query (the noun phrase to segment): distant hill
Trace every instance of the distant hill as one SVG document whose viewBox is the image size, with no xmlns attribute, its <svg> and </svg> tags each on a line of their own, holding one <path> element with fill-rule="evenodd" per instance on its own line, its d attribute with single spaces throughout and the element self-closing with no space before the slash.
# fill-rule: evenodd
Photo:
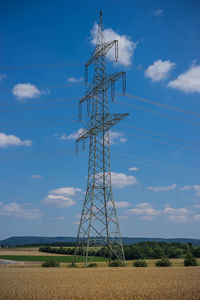
<svg viewBox="0 0 200 300">
<path fill-rule="evenodd" d="M 0 241 L 0 245 L 7 246 L 31 245 L 34 244 L 43 244 L 62 243 L 73 243 L 77 242 L 75 237 L 47 237 L 27 236 L 20 236 L 18 237 L 12 237 Z M 137 243 L 142 242 L 151 241 L 168 242 L 192 243 L 191 244 L 195 246 L 200 246 L 200 239 L 182 238 L 167 238 L 169 239 L 163 238 L 145 238 L 141 237 L 135 238 L 127 237 L 123 237 L 122 239 L 124 245 L 128 245 Z"/>
</svg>

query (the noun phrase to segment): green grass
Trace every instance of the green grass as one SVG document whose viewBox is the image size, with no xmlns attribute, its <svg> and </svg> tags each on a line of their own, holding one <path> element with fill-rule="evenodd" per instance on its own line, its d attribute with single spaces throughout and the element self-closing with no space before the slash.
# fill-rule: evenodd
<svg viewBox="0 0 200 300">
<path fill-rule="evenodd" d="M 40 262 L 49 261 L 49 260 L 58 262 L 63 263 L 68 263 L 72 262 L 73 258 L 73 256 L 31 256 L 25 255 L 27 256 L 19 255 L 0 255 L 0 259 L 4 259 L 18 261 L 29 261 Z M 93 262 L 98 262 L 105 261 L 105 258 L 99 257 L 94 257 L 93 260 Z M 82 256 L 80 256 L 77 261 L 78 262 L 84 262 L 84 257 Z"/>
</svg>

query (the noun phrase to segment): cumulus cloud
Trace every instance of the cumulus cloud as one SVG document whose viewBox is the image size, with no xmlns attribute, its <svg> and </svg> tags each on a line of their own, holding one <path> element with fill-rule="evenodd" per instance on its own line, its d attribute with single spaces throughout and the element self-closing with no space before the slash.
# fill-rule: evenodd
<svg viewBox="0 0 200 300">
<path fill-rule="evenodd" d="M 195 191 L 197 196 L 200 196 L 200 185 L 186 185 L 183 187 L 179 189 L 184 191 L 187 190 L 194 190 Z"/>
<path fill-rule="evenodd" d="M 0 81 L 7 77 L 7 75 L 5 74 L 0 74 Z"/>
<path fill-rule="evenodd" d="M 127 219 L 127 216 L 125 215 L 121 215 L 117 218 L 120 219 Z"/>
<path fill-rule="evenodd" d="M 33 175 L 30 177 L 33 179 L 42 179 L 43 177 L 41 175 L 37 174 Z"/>
<path fill-rule="evenodd" d="M 189 70 L 181 74 L 174 80 L 169 82 L 168 85 L 168 86 L 182 91 L 188 93 L 192 93 L 196 92 L 200 93 L 200 65 L 192 65 L 189 69 Z"/>
<path fill-rule="evenodd" d="M 156 17 L 160 17 L 160 16 L 164 15 L 164 13 L 162 9 L 157 9 L 154 13 L 154 14 Z"/>
<path fill-rule="evenodd" d="M 10 217 L 28 219 L 38 219 L 42 217 L 42 214 L 39 209 L 36 209 L 26 205 L 19 204 L 15 202 L 11 202 L 13 203 L 5 204 L 0 206 L 0 214 L 3 215 Z"/>
<path fill-rule="evenodd" d="M 60 138 L 62 140 L 75 140 L 86 130 L 83 128 L 81 128 L 76 131 L 70 134 L 71 135 L 62 134 Z"/>
<path fill-rule="evenodd" d="M 67 79 L 67 82 L 76 83 L 83 82 L 83 77 L 78 78 L 70 77 Z"/>
<path fill-rule="evenodd" d="M 169 75 L 172 69 L 174 69 L 176 65 L 175 63 L 168 61 L 170 60 L 163 61 L 160 59 L 156 61 L 146 69 L 145 74 L 145 76 L 151 78 L 152 81 L 155 82 L 160 81 L 166 79 Z"/>
<path fill-rule="evenodd" d="M 193 219 L 195 222 L 200 222 L 200 214 L 196 215 L 195 216 L 194 214 Z"/>
<path fill-rule="evenodd" d="M 53 205 L 59 207 L 70 207 L 76 204 L 76 199 L 79 198 L 82 192 L 82 189 L 78 188 L 70 187 L 62 187 L 64 188 L 53 189 L 55 190 L 50 190 L 50 191 L 47 197 L 42 201 L 43 203 Z"/>
<path fill-rule="evenodd" d="M 115 207 L 118 208 L 125 208 L 130 206 L 130 203 L 125 201 L 120 201 L 122 202 L 118 201 L 120 202 L 115 202 Z M 110 203 L 109 201 L 108 206 L 111 207 L 112 205 L 111 201 Z"/>
<path fill-rule="evenodd" d="M 138 181 L 136 177 L 134 176 L 130 176 L 123 173 L 121 173 L 111 172 L 111 176 L 112 186 L 115 188 L 123 188 L 127 186 L 134 185 L 138 184 Z"/>
<path fill-rule="evenodd" d="M 103 34 L 104 32 L 105 42 L 106 42 L 114 40 L 118 40 L 119 50 L 119 57 L 118 62 L 123 65 L 127 66 L 131 65 L 131 60 L 135 50 L 137 46 L 136 42 L 131 41 L 131 39 L 125 35 L 120 35 L 115 32 L 111 29 L 104 29 Z M 91 43 L 96 46 L 97 35 L 98 31 L 98 27 L 97 23 L 95 23 L 93 28 L 91 31 Z M 111 49 L 107 54 L 107 58 L 111 61 L 115 61 L 114 49 Z"/>
<path fill-rule="evenodd" d="M 124 143 L 128 140 L 124 137 L 124 133 L 119 132 L 111 130 L 109 131 L 110 143 L 111 144 L 115 144 Z"/>
<path fill-rule="evenodd" d="M 128 140 L 124 137 L 124 133 L 111 130 L 109 131 L 110 143 L 111 144 L 115 144 L 124 143 Z M 81 128 L 76 131 L 71 133 L 70 135 L 62 134 L 60 138 L 62 140 L 75 140 L 80 137 L 79 136 L 85 132 L 85 129 L 83 128 Z"/>
<path fill-rule="evenodd" d="M 162 211 L 154 209 L 151 204 L 147 203 L 141 203 L 137 205 L 136 204 L 136 208 L 130 209 L 128 211 L 129 213 L 139 215 L 144 215 L 143 218 L 143 220 L 145 220 L 144 217 L 150 216 L 152 217 L 156 215 L 160 215 Z M 150 218 L 147 219 L 150 220 Z"/>
<path fill-rule="evenodd" d="M 26 140 L 22 141 L 19 137 L 12 135 L 8 135 L 4 133 L 0 133 L 0 148 L 5 148 L 9 146 L 29 146 L 33 143 L 32 142 L 31 140 Z"/>
<path fill-rule="evenodd" d="M 169 206 L 167 206 L 165 207 L 163 212 L 166 214 L 173 215 L 178 215 L 182 214 L 180 215 L 185 215 L 189 213 L 189 210 L 185 208 L 173 208 Z"/>
<path fill-rule="evenodd" d="M 12 90 L 13 95 L 16 96 L 19 101 L 21 101 L 25 99 L 30 99 L 39 97 L 42 93 L 36 86 L 29 83 L 20 83 L 16 85 L 15 85 Z"/>
<path fill-rule="evenodd" d="M 154 217 L 158 216 L 162 216 L 162 218 L 166 218 L 169 221 L 181 223 L 186 222 L 199 222 L 200 220 L 200 216 L 197 212 L 195 208 L 196 208 L 196 206 L 190 207 L 186 207 L 176 208 L 172 207 L 169 205 L 164 205 L 164 207 L 160 209 L 157 209 L 153 207 L 150 203 L 141 203 L 137 205 L 135 206 L 137 207 L 128 210 L 127 213 L 137 215 L 140 221 L 141 220 L 151 221 Z"/>
<path fill-rule="evenodd" d="M 192 213 L 191 210 L 190 210 L 186 208 L 173 208 L 169 206 L 166 206 L 163 211 L 164 214 L 168 215 L 168 220 L 176 222 L 180 222 L 180 223 L 188 221 L 189 215 Z"/>
<path fill-rule="evenodd" d="M 171 215 L 170 217 L 169 215 L 169 220 L 174 222 L 183 223 L 187 222 L 188 219 L 187 216 L 183 215 Z"/>
<path fill-rule="evenodd" d="M 155 192 L 165 191 L 174 190 L 176 188 L 176 184 L 173 184 L 169 186 L 150 186 L 149 185 L 148 190 L 151 190 Z"/>
<path fill-rule="evenodd" d="M 138 171 L 140 169 L 137 167 L 131 167 L 127 170 L 132 171 Z"/>
</svg>

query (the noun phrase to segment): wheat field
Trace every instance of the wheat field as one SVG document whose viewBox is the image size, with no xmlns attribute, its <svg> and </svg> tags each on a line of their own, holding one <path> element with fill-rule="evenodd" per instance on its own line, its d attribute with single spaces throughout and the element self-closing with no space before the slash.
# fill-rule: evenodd
<svg viewBox="0 0 200 300">
<path fill-rule="evenodd" d="M 33 300 L 81 299 L 88 300 L 111 299 L 115 300 L 132 299 L 152 300 L 156 299 L 182 300 L 186 299 L 191 300 L 196 300 L 200 299 L 200 267 L 188 267 L 160 268 L 150 267 L 152 268 L 135 268 L 131 267 L 123 268 L 108 268 L 86 269 L 80 268 L 76 269 L 62 268 L 15 267 L 6 266 L 0 267 L 0 300 Z"/>
</svg>

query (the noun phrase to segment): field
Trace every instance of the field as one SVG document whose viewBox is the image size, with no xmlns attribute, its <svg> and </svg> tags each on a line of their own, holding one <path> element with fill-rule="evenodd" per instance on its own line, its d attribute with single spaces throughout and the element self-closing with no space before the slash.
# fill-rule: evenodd
<svg viewBox="0 0 200 300">
<path fill-rule="evenodd" d="M 24 262 L 28 265 L 39 264 L 44 261 L 51 260 L 56 261 L 61 263 L 61 267 L 63 267 L 72 262 L 72 258 L 74 258 L 70 255 L 65 255 L 61 254 L 57 255 L 53 253 L 46 253 L 38 251 L 38 247 L 25 247 L 21 248 L 4 248 L 0 249 L 0 259 L 4 259 L 17 261 Z M 95 257 L 92 261 L 98 263 L 98 267 L 105 267 L 108 265 L 107 264 L 104 258 L 99 257 Z M 175 267 L 183 266 L 183 263 L 184 259 L 171 259 L 172 266 Z M 154 267 L 155 265 L 156 260 L 154 259 L 145 260 L 148 262 L 148 267 Z M 79 257 L 79 261 L 78 265 L 82 268 L 84 259 L 83 257 Z M 133 260 L 128 260 L 130 261 L 126 261 L 126 266 L 128 267 L 132 267 L 133 265 Z M 200 258 L 198 259 L 197 260 L 200 267 Z"/>
<path fill-rule="evenodd" d="M 111 268 L 83 269 L 55 268 L 17 267 L 4 266 L 0 268 L 0 300 L 9 300 L 13 299 L 18 300 L 24 299 L 28 300 L 35 299 L 45 300 L 54 299 L 83 299 L 87 300 L 100 299 L 143 299 L 147 300 L 158 299 L 181 300 L 185 299 L 192 300 L 196 300 L 200 299 L 200 267 L 191 267 L 157 268 L 153 267 L 149 268 Z"/>
<path fill-rule="evenodd" d="M 172 267 L 168 268 L 155 268 L 155 260 L 148 260 L 148 268 L 136 268 L 132 267 L 133 261 L 126 261 L 127 268 L 108 268 L 106 262 L 101 258 L 97 258 L 98 268 L 92 269 L 83 269 L 83 263 L 78 264 L 79 268 L 75 269 L 67 268 L 72 259 L 72 256 L 49 254 L 39 252 L 37 248 L 18 248 L 14 249 L 0 249 L 0 259 L 11 259 L 21 261 L 25 261 L 25 264 L 19 265 L 0 265 L 0 300 L 26 300 L 77 299 L 90 300 L 124 299 L 153 300 L 151 299 L 170 300 L 200 300 L 200 267 L 183 267 L 183 259 L 171 259 Z M 59 268 L 40 268 L 41 262 L 49 259 L 62 262 Z M 200 258 L 197 262 L 200 264 Z"/>
</svg>

